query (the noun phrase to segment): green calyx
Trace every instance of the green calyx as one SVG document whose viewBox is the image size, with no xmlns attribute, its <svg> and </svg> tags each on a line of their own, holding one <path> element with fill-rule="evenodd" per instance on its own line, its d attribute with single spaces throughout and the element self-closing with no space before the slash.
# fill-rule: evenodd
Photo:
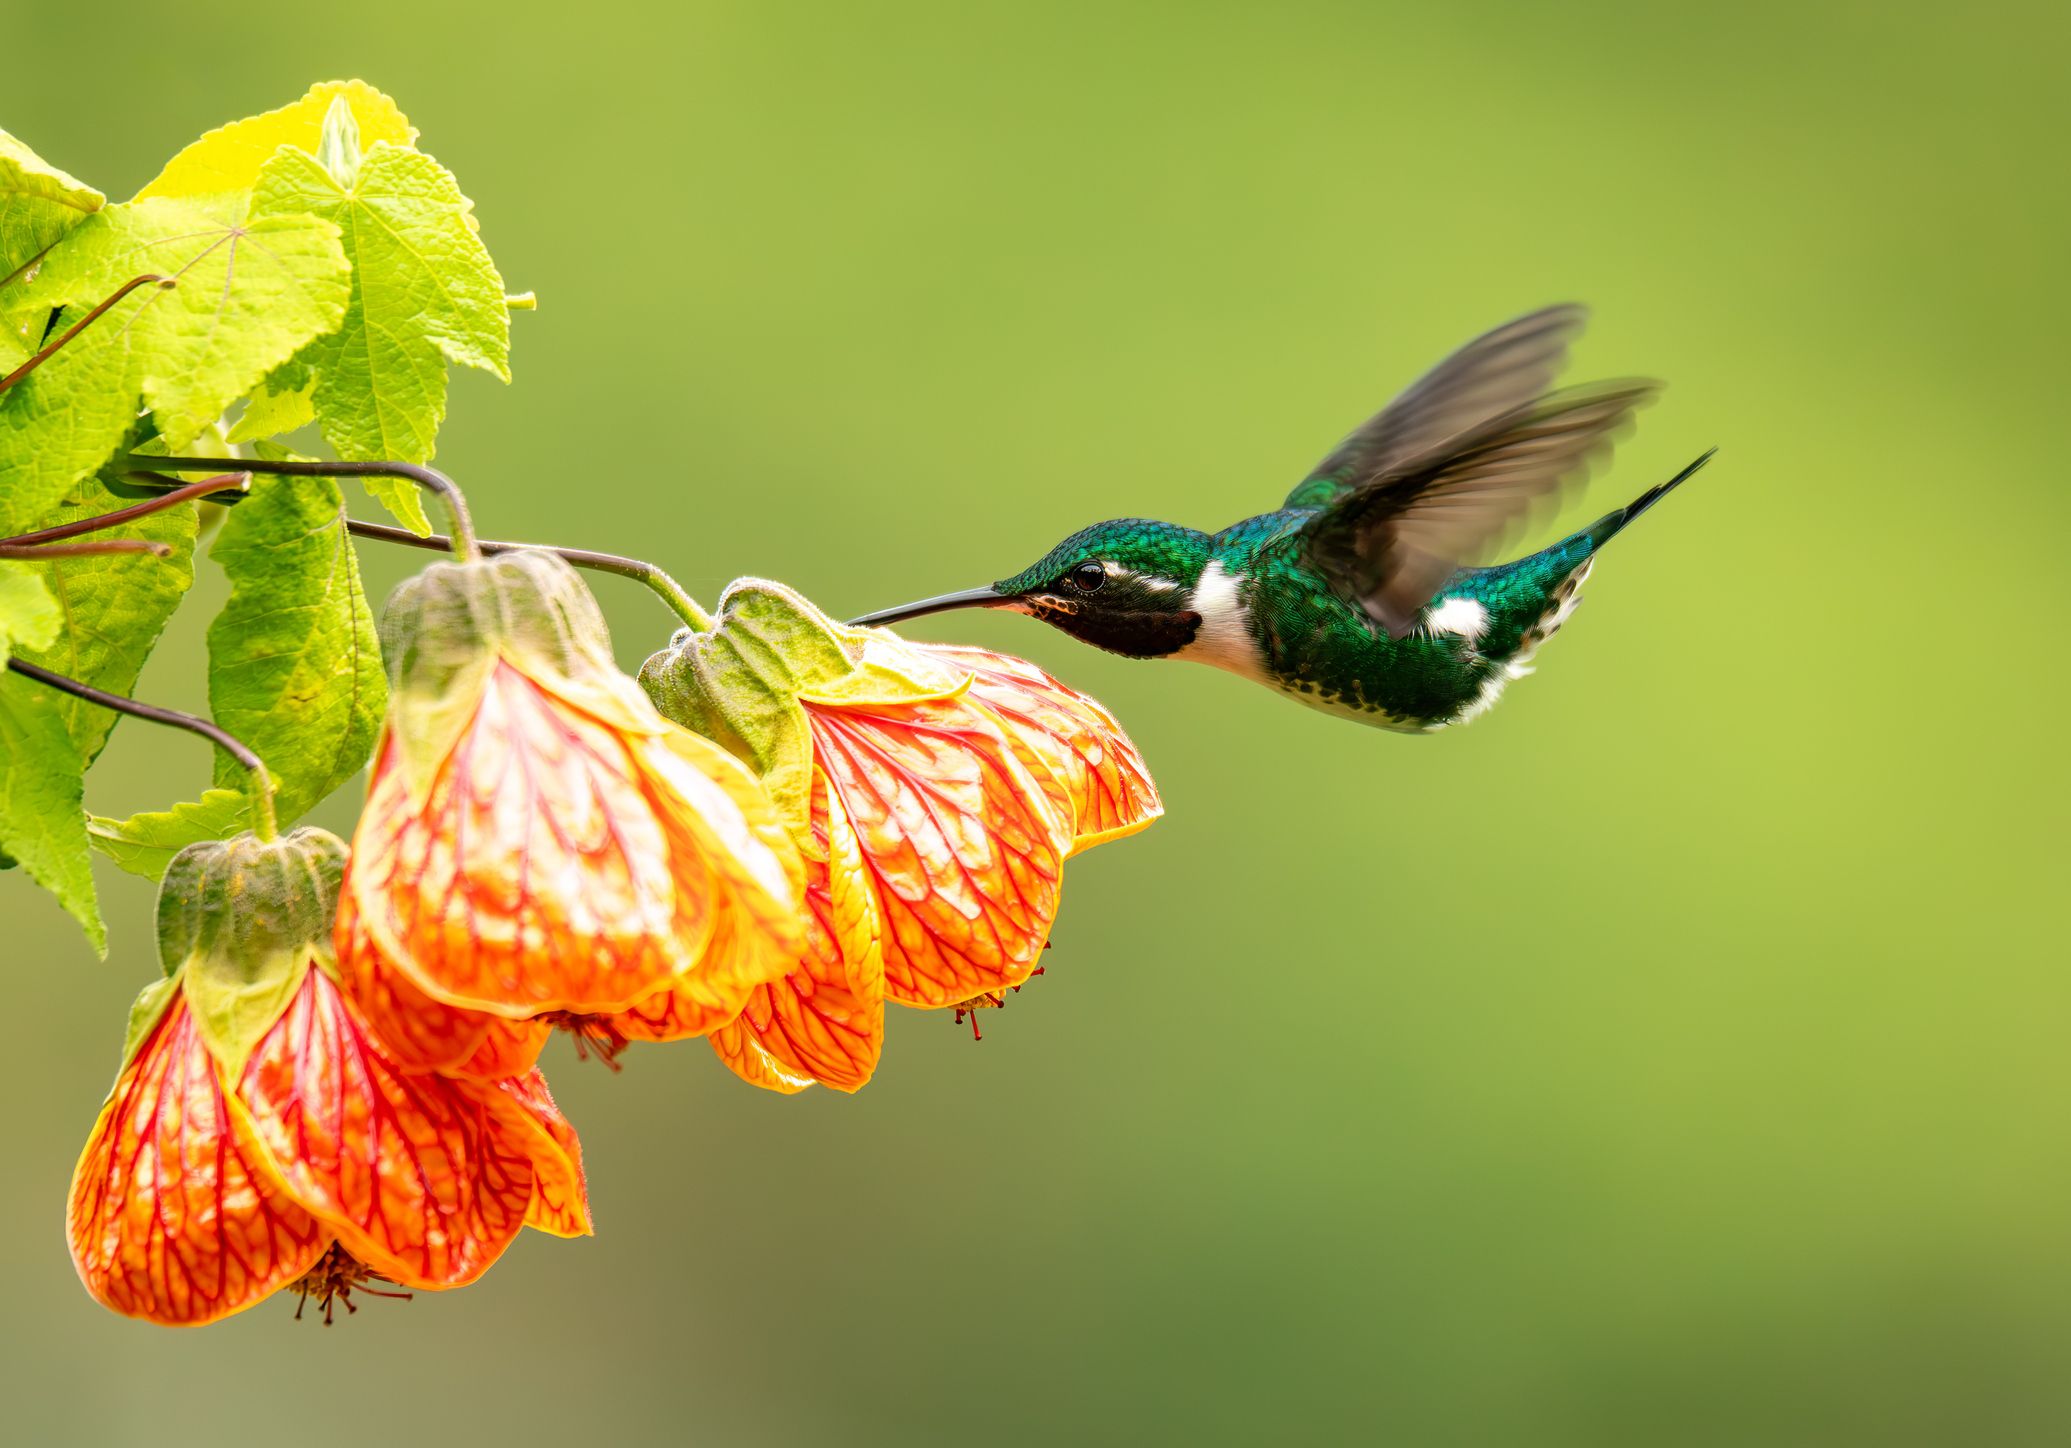
<svg viewBox="0 0 2071 1448">
<path fill-rule="evenodd" d="M 552 553 L 526 550 L 466 562 L 436 563 L 397 587 L 381 619 L 381 642 L 392 680 L 388 723 L 400 747 L 401 762 L 413 789 L 421 793 L 474 714 L 481 691 L 499 659 L 507 659 L 531 677 L 602 711 L 636 697 L 616 672 L 606 623 L 591 593 L 570 565 Z"/>
<path fill-rule="evenodd" d="M 905 704 L 958 695 L 969 685 L 969 675 L 879 631 L 840 624 L 783 584 L 744 578 L 731 584 L 720 601 L 716 626 L 707 633 L 684 629 L 643 665 L 638 679 L 664 717 L 722 744 L 755 768 L 794 838 L 809 848 L 812 742 L 806 704 L 851 707 Z"/>
<path fill-rule="evenodd" d="M 184 994 L 201 1036 L 233 1082 L 259 1041 L 287 1008 L 312 962 L 333 963 L 332 933 L 347 848 L 339 838 L 319 829 L 302 828 L 271 842 L 250 834 L 188 846 L 171 861 L 161 885 L 158 909 L 159 952 L 166 979 L 141 995 L 133 1012 L 125 1059 L 134 1052 L 170 1002 L 175 984 Z"/>
</svg>

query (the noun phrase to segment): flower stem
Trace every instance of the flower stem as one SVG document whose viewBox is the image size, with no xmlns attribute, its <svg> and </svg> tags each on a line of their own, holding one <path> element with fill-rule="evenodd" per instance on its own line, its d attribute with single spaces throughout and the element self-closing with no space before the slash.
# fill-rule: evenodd
<svg viewBox="0 0 2071 1448">
<path fill-rule="evenodd" d="M 481 554 L 491 555 L 525 549 L 552 552 L 575 566 L 613 574 L 638 581 L 650 588 L 695 632 L 708 632 L 715 626 L 712 617 L 666 570 L 646 561 L 602 552 L 502 541 L 476 539 L 475 546 Z M 350 519 L 346 527 L 356 536 L 434 551 L 453 551 L 453 540 L 442 535 L 421 536 L 401 527 Z M 128 474 L 129 478 L 170 485 L 178 481 L 162 473 L 139 471 Z M 206 490 L 209 484 L 191 484 L 185 490 L 190 497 L 198 490 Z M 162 498 L 139 506 L 140 510 L 164 505 Z M 263 469 L 263 464 L 252 464 L 254 469 Z"/>
<path fill-rule="evenodd" d="M 24 545 L 9 541 L 0 541 L 0 560 L 36 561 L 58 557 L 134 553 L 148 553 L 160 557 L 170 556 L 172 550 L 169 544 L 153 540 L 121 539 L 38 545 Z"/>
<path fill-rule="evenodd" d="M 481 552 L 463 493 L 451 479 L 430 467 L 395 461 L 269 461 L 237 459 L 241 471 L 299 477 L 394 477 L 408 480 L 440 496 L 452 521 L 452 551 L 461 562 L 476 561 Z M 179 458 L 130 453 L 125 461 L 131 467 L 169 471 L 203 471 L 221 466 L 221 460 Z"/>
<path fill-rule="evenodd" d="M 575 566 L 628 578 L 647 585 L 696 632 L 709 632 L 714 626 L 714 620 L 671 575 L 656 565 L 641 560 L 602 552 L 505 541 L 477 540 L 477 546 L 485 556 L 525 550 L 551 552 Z M 347 526 L 354 535 L 434 551 L 446 551 L 452 547 L 451 540 L 440 535 L 420 536 L 399 527 L 351 519 Z"/>
<path fill-rule="evenodd" d="M 0 380 L 0 391 L 5 391 L 23 379 L 65 346 L 128 294 L 140 286 L 156 284 L 163 288 L 171 288 L 178 284 L 175 279 L 154 274 L 145 274 L 131 279 L 87 313 L 82 319 L 26 360 Z"/>
<path fill-rule="evenodd" d="M 193 498 L 228 489 L 242 490 L 249 484 L 249 472 L 225 473 L 197 483 L 173 487 L 171 491 L 141 503 L 105 514 L 0 540 L 3 545 L 24 545 L 43 544 L 102 530 L 169 508 Z M 178 485 L 177 479 L 160 475 L 152 475 L 156 480 Z"/>
<path fill-rule="evenodd" d="M 27 678 L 108 709 L 199 734 L 234 759 L 250 776 L 251 823 L 253 831 L 262 842 L 277 838 L 273 782 L 263 762 L 252 749 L 208 719 L 152 705 L 106 691 L 44 669 L 19 658 L 9 658 L 7 667 Z"/>
</svg>

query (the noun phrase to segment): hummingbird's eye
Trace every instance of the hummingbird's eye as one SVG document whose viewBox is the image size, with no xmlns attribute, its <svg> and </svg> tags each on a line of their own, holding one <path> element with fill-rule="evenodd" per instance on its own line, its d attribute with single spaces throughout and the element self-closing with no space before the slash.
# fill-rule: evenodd
<svg viewBox="0 0 2071 1448">
<path fill-rule="evenodd" d="M 1067 576 L 1074 588 L 1083 593 L 1091 593 L 1103 586 L 1107 576 L 1104 566 L 1100 562 L 1088 561 L 1075 567 Z"/>
</svg>

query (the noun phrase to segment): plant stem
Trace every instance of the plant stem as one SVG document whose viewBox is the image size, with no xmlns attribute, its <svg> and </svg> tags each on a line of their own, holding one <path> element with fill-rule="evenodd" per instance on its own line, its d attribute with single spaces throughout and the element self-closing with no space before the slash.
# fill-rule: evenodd
<svg viewBox="0 0 2071 1448">
<path fill-rule="evenodd" d="M 169 544 L 152 540 L 121 539 L 40 545 L 25 545 L 10 541 L 0 542 L 0 560 L 35 561 L 58 557 L 133 553 L 148 553 L 160 557 L 170 556 L 172 550 Z"/>
<path fill-rule="evenodd" d="M 632 579 L 649 587 L 695 631 L 708 632 L 715 626 L 712 618 L 671 575 L 656 565 L 641 560 L 602 552 L 504 541 L 478 540 L 476 545 L 485 556 L 524 550 L 551 552 L 572 565 Z M 435 551 L 451 550 L 451 540 L 440 535 L 420 536 L 403 528 L 351 519 L 346 526 L 353 535 Z"/>
<path fill-rule="evenodd" d="M 146 274 L 131 279 L 87 313 L 82 319 L 37 352 L 0 380 L 0 391 L 4 391 L 19 382 L 66 345 L 134 289 L 149 284 L 156 284 L 163 288 L 171 288 L 178 284 L 175 279 L 153 274 Z"/>
<path fill-rule="evenodd" d="M 452 521 L 452 550 L 460 561 L 473 561 L 481 555 L 465 497 L 454 481 L 432 468 L 396 461 L 269 461 L 237 459 L 241 471 L 300 477 L 395 477 L 409 480 L 440 496 Z M 220 467 L 222 460 L 163 457 L 144 454 L 128 454 L 126 464 L 139 469 L 169 471 L 203 471 Z"/>
<path fill-rule="evenodd" d="M 273 784 L 264 763 L 252 749 L 208 719 L 152 705 L 105 691 L 44 669 L 19 658 L 9 658 L 6 667 L 30 679 L 108 709 L 192 732 L 210 741 L 244 768 L 251 778 L 251 817 L 253 832 L 264 842 L 277 837 Z"/>
<path fill-rule="evenodd" d="M 230 488 L 243 489 L 249 484 L 249 472 L 223 474 L 198 483 L 178 485 L 178 480 L 164 475 L 145 475 L 175 486 L 171 491 L 141 503 L 105 514 L 0 540 L 0 544 L 13 545 L 41 544 L 102 530 L 176 505 L 187 500 Z"/>
<path fill-rule="evenodd" d="M 668 572 L 647 561 L 601 552 L 504 541 L 474 540 L 480 554 L 491 555 L 524 549 L 551 552 L 575 566 L 625 577 L 646 584 L 694 631 L 708 632 L 715 626 L 712 618 Z M 453 540 L 441 535 L 421 536 L 401 527 L 348 519 L 347 528 L 356 536 L 434 551 L 453 551 Z M 170 485 L 178 481 L 162 473 L 138 471 L 128 474 L 133 478 Z M 209 485 L 187 484 L 188 495 Z M 161 499 L 139 507 L 163 506 Z M 265 465 L 254 463 L 253 470 L 263 470 Z"/>
</svg>

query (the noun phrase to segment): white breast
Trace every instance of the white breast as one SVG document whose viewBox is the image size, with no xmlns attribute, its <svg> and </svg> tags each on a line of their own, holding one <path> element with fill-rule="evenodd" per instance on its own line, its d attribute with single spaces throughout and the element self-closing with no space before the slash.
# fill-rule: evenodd
<svg viewBox="0 0 2071 1448">
<path fill-rule="evenodd" d="M 1242 576 L 1229 574 L 1218 559 L 1210 561 L 1192 592 L 1191 607 L 1203 620 L 1194 639 L 1172 657 L 1205 663 L 1256 681 L 1264 681 L 1264 671 L 1240 592 Z"/>
</svg>

